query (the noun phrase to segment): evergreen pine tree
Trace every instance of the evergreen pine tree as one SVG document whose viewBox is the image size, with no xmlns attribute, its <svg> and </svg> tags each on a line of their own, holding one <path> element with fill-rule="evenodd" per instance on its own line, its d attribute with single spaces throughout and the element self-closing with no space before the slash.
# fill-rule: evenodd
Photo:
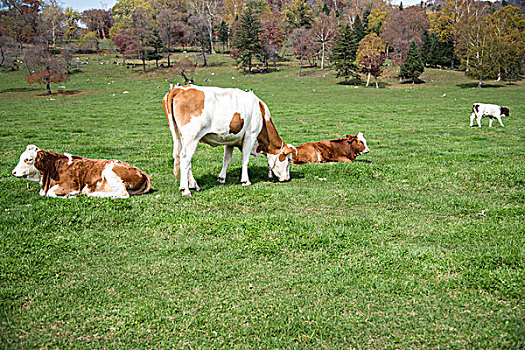
<svg viewBox="0 0 525 350">
<path fill-rule="evenodd" d="M 417 78 L 421 75 L 424 70 L 424 64 L 420 53 L 414 40 L 412 40 L 409 46 L 406 57 L 401 67 L 400 72 L 400 77 L 406 79 L 411 79 L 413 84 Z"/>
<path fill-rule="evenodd" d="M 323 8 L 322 6 L 321 12 L 327 14 L 325 15 L 330 15 L 330 9 L 327 4 L 328 3 L 324 3 Z"/>
<path fill-rule="evenodd" d="M 358 46 L 358 43 L 365 37 L 366 33 L 359 15 L 356 15 L 353 25 L 353 27 L 352 31 Z"/>
<path fill-rule="evenodd" d="M 263 51 L 260 39 L 261 25 L 258 19 L 254 16 L 251 8 L 247 7 L 241 16 L 234 38 L 234 45 L 239 51 L 239 55 L 237 56 L 237 60 L 242 66 L 248 68 L 248 74 L 251 74 L 252 66 L 252 61 L 254 57 L 263 57 Z"/>
<path fill-rule="evenodd" d="M 432 36 L 426 30 L 423 34 L 423 44 L 421 52 L 421 56 L 426 67 L 427 66 L 429 65 L 430 56 L 431 52 L 431 44 L 432 46 L 431 37 Z"/>
<path fill-rule="evenodd" d="M 509 85 L 511 84 L 513 80 L 515 81 L 519 80 L 521 72 L 521 62 L 520 60 L 517 56 L 515 59 L 511 60 L 508 64 L 508 65 L 503 68 L 503 78 L 508 81 Z"/>
<path fill-rule="evenodd" d="M 358 78 L 356 59 L 356 54 L 358 46 L 353 32 L 347 23 L 340 28 L 340 34 L 336 40 L 334 49 L 333 50 L 333 59 L 337 73 L 336 77 L 344 77 L 346 85 L 347 84 L 350 77 Z"/>
<path fill-rule="evenodd" d="M 400 1 L 399 9 L 401 12 L 404 8 L 403 7 L 403 3 L 401 2 Z"/>
<path fill-rule="evenodd" d="M 439 42 L 440 46 L 440 65 L 444 67 L 448 66 L 453 69 L 455 63 L 457 63 L 457 58 L 455 55 L 455 48 L 453 40 L 449 40 L 445 42 Z"/>
<path fill-rule="evenodd" d="M 225 44 L 229 41 L 230 35 L 230 33 L 228 25 L 224 20 L 222 20 L 219 26 L 218 31 L 218 37 L 219 41 L 222 43 L 223 49 L 223 53 L 225 50 Z"/>
<path fill-rule="evenodd" d="M 368 18 L 371 13 L 371 12 L 370 8 L 366 8 L 364 12 L 363 13 L 363 26 L 365 33 L 369 33 L 369 27 L 368 22 L 369 24 L 369 20 Z"/>
<path fill-rule="evenodd" d="M 149 60 L 155 60 L 156 62 L 156 68 L 158 69 L 159 67 L 158 62 L 162 57 L 161 53 L 163 49 L 163 43 L 158 31 L 158 30 L 154 28 L 153 31 L 153 35 L 151 39 L 152 40 L 148 42 L 148 45 L 150 49 L 146 51 L 146 59 Z"/>
</svg>

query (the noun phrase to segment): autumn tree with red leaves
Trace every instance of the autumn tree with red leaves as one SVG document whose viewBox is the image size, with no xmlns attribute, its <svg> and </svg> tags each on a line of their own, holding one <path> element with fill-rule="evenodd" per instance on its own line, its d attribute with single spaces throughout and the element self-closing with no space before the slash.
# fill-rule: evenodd
<svg viewBox="0 0 525 350">
<path fill-rule="evenodd" d="M 300 78 L 303 65 L 303 60 L 314 54 L 315 50 L 313 40 L 312 42 L 312 37 L 308 35 L 309 31 L 304 27 L 300 27 L 293 30 L 290 36 L 291 41 L 293 45 L 293 51 L 296 56 L 300 61 L 299 71 L 298 75 Z"/>
<path fill-rule="evenodd" d="M 268 69 L 268 62 L 272 60 L 275 64 L 279 58 L 279 53 L 284 42 L 286 38 L 286 36 L 282 21 L 279 17 L 277 13 L 269 19 L 263 21 L 262 25 L 262 29 L 260 37 L 262 44 L 263 57 L 264 59 L 266 68 Z"/>
<path fill-rule="evenodd" d="M 82 16 L 82 21 L 86 26 L 89 31 L 96 32 L 98 37 L 102 39 L 105 39 L 109 37 L 109 32 L 113 24 L 113 19 L 110 11 L 103 10 L 99 9 L 92 9 L 83 11 Z"/>
<path fill-rule="evenodd" d="M 32 73 L 25 78 L 28 83 L 32 85 L 37 82 L 40 85 L 45 84 L 47 89 L 47 94 L 50 95 L 51 91 L 50 84 L 64 82 L 69 80 L 69 76 L 63 72 L 64 68 L 60 59 L 50 53 L 46 46 L 40 45 L 35 47 L 25 56 L 25 60 Z"/>
<path fill-rule="evenodd" d="M 393 58 L 394 63 L 401 64 L 411 41 L 414 40 L 418 47 L 422 47 L 423 44 L 424 34 L 428 27 L 428 21 L 425 14 L 424 9 L 418 6 L 414 6 L 401 10 L 396 10 L 390 13 L 388 16 L 381 35 L 384 41 L 388 44 L 388 48 L 393 50 L 394 57 Z"/>
</svg>

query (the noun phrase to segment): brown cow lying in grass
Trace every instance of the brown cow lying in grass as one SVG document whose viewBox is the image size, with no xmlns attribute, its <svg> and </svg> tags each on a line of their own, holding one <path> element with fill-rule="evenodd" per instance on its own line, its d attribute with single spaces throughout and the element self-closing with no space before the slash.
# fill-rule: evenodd
<svg viewBox="0 0 525 350">
<path fill-rule="evenodd" d="M 361 132 L 360 132 L 354 136 L 348 135 L 344 138 L 314 142 L 304 143 L 297 147 L 297 152 L 293 154 L 293 163 L 296 164 L 313 163 L 336 162 L 353 162 L 357 156 L 368 153 L 370 151 L 367 145 L 366 140 Z"/>
<path fill-rule="evenodd" d="M 20 157 L 19 162 L 12 172 L 15 177 L 24 178 L 30 181 L 38 181 L 41 185 L 40 195 L 52 197 L 73 197 L 80 194 L 96 197 L 127 198 L 131 195 L 139 195 L 149 192 L 151 185 L 151 177 L 139 169 L 125 162 L 114 160 L 90 159 L 68 154 L 59 154 L 42 150 L 34 145 L 29 145 Z"/>
</svg>

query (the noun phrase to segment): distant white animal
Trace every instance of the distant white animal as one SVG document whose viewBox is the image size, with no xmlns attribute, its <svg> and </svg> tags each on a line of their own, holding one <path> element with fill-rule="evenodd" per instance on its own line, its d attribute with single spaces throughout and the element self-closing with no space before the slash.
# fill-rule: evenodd
<svg viewBox="0 0 525 350">
<path fill-rule="evenodd" d="M 482 117 L 489 117 L 489 127 L 493 127 L 492 126 L 493 119 L 497 119 L 502 127 L 504 127 L 501 118 L 503 116 L 510 116 L 508 108 L 493 104 L 473 103 L 472 113 L 470 117 L 470 128 L 473 124 L 475 118 L 479 127 L 481 127 L 481 121 Z"/>
</svg>

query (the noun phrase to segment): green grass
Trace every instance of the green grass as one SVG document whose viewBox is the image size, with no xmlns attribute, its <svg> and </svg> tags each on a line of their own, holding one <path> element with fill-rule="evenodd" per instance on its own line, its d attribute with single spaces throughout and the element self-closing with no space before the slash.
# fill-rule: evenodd
<svg viewBox="0 0 525 350">
<path fill-rule="evenodd" d="M 193 172 L 203 191 L 188 199 L 181 196 L 172 174 L 171 137 L 160 103 L 169 83 L 181 80 L 168 70 L 143 74 L 117 66 L 94 64 L 84 66 L 63 86 L 76 94 L 41 97 L 46 89 L 25 85 L 23 72 L 0 72 L 0 141 L 0 344 L 2 348 L 131 348 L 135 349 L 264 348 L 525 348 L 524 304 L 525 150 L 525 85 L 492 84 L 490 88 L 474 89 L 461 72 L 426 70 L 423 85 L 399 84 L 390 70 L 382 89 L 338 85 L 334 72 L 308 68 L 300 79 L 293 64 L 281 66 L 281 71 L 244 77 L 227 59 L 214 55 L 211 67 L 194 72 L 196 84 L 251 89 L 268 104 L 275 124 L 285 142 L 296 144 L 363 132 L 372 151 L 351 164 L 306 165 L 291 168 L 292 181 L 283 184 L 268 180 L 266 158 L 251 158 L 249 170 L 253 187 L 245 188 L 240 185 L 240 153 L 235 150 L 226 185 L 216 183 L 222 163 L 222 149 L 200 144 L 193 161 Z M 153 193 L 123 201 L 81 197 L 67 200 L 38 197 L 38 186 L 10 176 L 21 152 L 31 142 L 46 150 L 95 158 L 119 158 L 142 168 L 153 177 Z M 468 128 L 472 102 L 489 102 L 510 106 L 511 117 L 504 119 L 505 127 Z"/>
</svg>

